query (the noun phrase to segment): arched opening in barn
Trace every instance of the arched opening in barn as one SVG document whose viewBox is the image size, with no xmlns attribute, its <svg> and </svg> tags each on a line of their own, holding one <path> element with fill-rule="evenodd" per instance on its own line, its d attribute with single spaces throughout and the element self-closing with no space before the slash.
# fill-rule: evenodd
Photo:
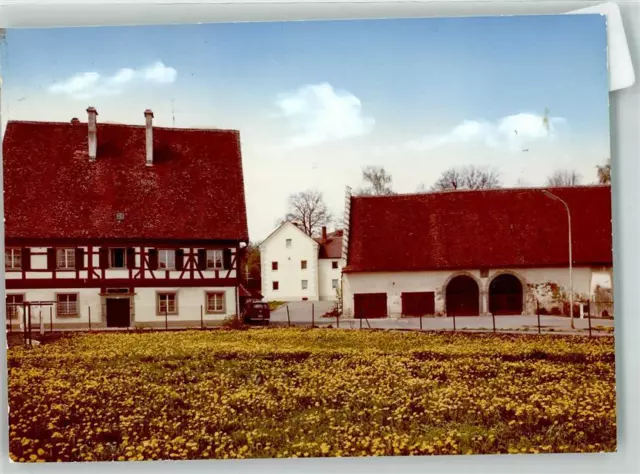
<svg viewBox="0 0 640 474">
<path fill-rule="evenodd" d="M 489 311 L 495 315 L 518 315 L 523 313 L 523 289 L 522 284 L 516 276 L 509 274 L 500 274 L 491 281 L 489 288 Z"/>
<path fill-rule="evenodd" d="M 479 288 L 476 282 L 472 277 L 465 275 L 459 275 L 450 280 L 446 288 L 446 310 L 447 316 L 479 316 Z"/>
</svg>

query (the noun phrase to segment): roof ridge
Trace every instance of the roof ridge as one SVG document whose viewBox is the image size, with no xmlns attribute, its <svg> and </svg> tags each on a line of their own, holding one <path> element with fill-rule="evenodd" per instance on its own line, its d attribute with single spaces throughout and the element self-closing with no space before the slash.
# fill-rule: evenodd
<svg viewBox="0 0 640 474">
<path fill-rule="evenodd" d="M 239 133 L 239 129 L 229 128 L 203 127 L 172 127 L 158 126 L 154 125 L 152 129 L 157 130 L 193 131 L 215 131 L 222 132 Z M 60 121 L 48 121 L 26 120 L 8 120 L 6 125 L 13 124 L 46 125 L 66 125 L 70 127 L 77 127 L 81 125 L 88 125 L 87 122 L 81 122 L 74 124 L 70 121 L 66 122 Z M 98 128 L 105 127 L 145 128 L 145 125 L 108 122 L 98 122 L 97 124 Z"/>
<path fill-rule="evenodd" d="M 389 195 L 352 195 L 353 198 L 371 198 L 376 199 L 401 197 L 424 196 L 449 194 L 462 193 L 503 192 L 530 191 L 535 191 L 559 189 L 594 188 L 607 188 L 611 185 L 594 183 L 595 184 L 565 186 L 547 186 L 525 187 L 510 187 L 479 189 L 464 189 L 446 190 L 426 192 L 400 193 Z"/>
</svg>

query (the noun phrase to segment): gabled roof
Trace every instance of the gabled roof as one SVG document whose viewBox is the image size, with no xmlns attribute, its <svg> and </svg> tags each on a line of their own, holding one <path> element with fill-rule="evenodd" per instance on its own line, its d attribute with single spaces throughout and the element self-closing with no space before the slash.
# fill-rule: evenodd
<svg viewBox="0 0 640 474">
<path fill-rule="evenodd" d="M 282 223 L 274 230 L 260 243 L 258 247 L 261 248 L 273 237 L 282 229 L 288 226 L 290 226 L 308 239 L 314 244 L 318 244 L 315 239 L 309 236 L 294 223 L 289 221 L 286 221 Z"/>
<path fill-rule="evenodd" d="M 186 129 L 153 127 L 154 165 L 145 167 L 145 126 L 97 123 L 97 160 L 91 163 L 88 157 L 88 127 L 86 123 L 25 122 L 9 121 L 3 141 L 5 230 L 6 238 L 140 238 L 228 240 L 248 241 L 248 233 L 239 134 L 236 130 Z M 122 222 L 116 220 L 116 213 L 125 213 Z"/>
<path fill-rule="evenodd" d="M 376 197 L 352 197 L 349 250 L 346 271 L 401 271 L 556 266 L 568 266 L 568 231 L 567 214 L 564 205 L 544 194 L 540 188 L 447 192 Z M 551 188 L 547 190 L 566 201 L 571 211 L 573 239 L 573 265 L 612 265 L 611 186 L 580 186 L 582 187 Z"/>
<path fill-rule="evenodd" d="M 320 244 L 319 251 L 319 259 L 334 259 L 342 257 L 342 230 L 339 230 L 327 235 L 327 240 L 325 241 L 320 237 L 314 239 Z"/>
</svg>

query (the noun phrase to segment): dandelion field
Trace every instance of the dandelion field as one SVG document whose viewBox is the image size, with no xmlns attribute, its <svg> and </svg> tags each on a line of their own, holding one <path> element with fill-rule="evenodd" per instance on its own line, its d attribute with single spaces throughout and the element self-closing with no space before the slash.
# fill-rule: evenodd
<svg viewBox="0 0 640 474">
<path fill-rule="evenodd" d="M 77 335 L 33 348 L 15 347 L 8 350 L 10 423 L 10 454 L 15 461 L 67 461 L 460 454 L 615 451 L 616 445 L 614 346 L 612 337 L 595 338 L 522 335 L 466 334 L 287 329 L 258 329 L 246 331 L 200 331 Z"/>
</svg>

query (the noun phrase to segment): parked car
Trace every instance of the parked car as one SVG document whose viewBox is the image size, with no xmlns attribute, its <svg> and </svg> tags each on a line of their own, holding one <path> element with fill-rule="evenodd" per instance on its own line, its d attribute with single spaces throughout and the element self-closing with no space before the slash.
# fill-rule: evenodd
<svg viewBox="0 0 640 474">
<path fill-rule="evenodd" d="M 245 307 L 242 314 L 243 318 L 243 322 L 248 323 L 256 323 L 269 324 L 270 318 L 270 310 L 269 306 L 267 302 L 255 301 L 251 301 L 246 303 Z"/>
</svg>

